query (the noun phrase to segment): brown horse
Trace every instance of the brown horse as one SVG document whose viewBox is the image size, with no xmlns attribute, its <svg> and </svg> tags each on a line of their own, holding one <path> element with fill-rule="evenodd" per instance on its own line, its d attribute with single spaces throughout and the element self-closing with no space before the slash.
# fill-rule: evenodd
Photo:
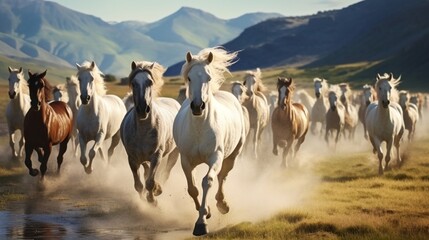
<svg viewBox="0 0 429 240">
<path fill-rule="evenodd" d="M 31 101 L 31 107 L 24 119 L 25 157 L 25 164 L 29 170 L 30 176 L 37 176 L 40 171 L 32 168 L 31 157 L 33 150 L 37 151 L 40 164 L 41 180 L 43 180 L 47 169 L 47 164 L 51 151 L 53 145 L 60 144 L 59 153 L 57 159 L 58 168 L 56 173 L 59 173 L 61 165 L 63 161 L 63 156 L 66 151 L 68 142 L 71 136 L 71 132 L 73 127 L 73 117 L 71 109 L 65 102 L 59 101 L 55 101 L 48 103 L 52 98 L 52 87 L 45 78 L 46 72 L 33 74 L 29 71 L 29 78 L 28 82 Z"/>
<path fill-rule="evenodd" d="M 304 142 L 308 129 L 310 120 L 308 111 L 304 105 L 300 103 L 293 103 L 291 99 L 293 95 L 293 92 L 295 87 L 292 81 L 292 78 L 288 79 L 279 77 L 277 82 L 278 96 L 278 106 L 274 109 L 271 122 L 273 135 L 273 154 L 278 155 L 277 146 L 284 147 L 281 166 L 287 167 L 287 155 L 295 140 L 297 140 L 292 153 L 292 160 L 293 160 L 302 143 Z"/>
</svg>

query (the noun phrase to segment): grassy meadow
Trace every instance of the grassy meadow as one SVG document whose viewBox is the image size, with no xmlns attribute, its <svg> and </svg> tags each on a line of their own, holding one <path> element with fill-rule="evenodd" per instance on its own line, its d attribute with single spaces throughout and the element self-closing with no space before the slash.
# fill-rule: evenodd
<svg viewBox="0 0 429 240">
<path fill-rule="evenodd" d="M 310 194 L 306 195 L 298 205 L 284 209 L 268 219 L 229 225 L 200 238 L 205 239 L 391 239 L 429 239 L 429 135 L 427 134 L 405 148 L 403 165 L 399 166 L 392 160 L 392 169 L 382 176 L 378 176 L 378 161 L 370 151 L 355 151 L 351 153 L 325 156 L 310 166 L 312 174 L 320 180 Z M 372 65 L 371 63 L 356 64 L 337 66 L 332 68 L 303 70 L 302 69 L 281 67 L 262 70 L 264 81 L 270 90 L 274 90 L 276 80 L 278 76 L 292 76 L 299 88 L 311 89 L 313 77 L 320 76 L 334 83 L 346 81 L 348 77 Z M 19 185 L 22 176 L 28 174 L 24 165 L 0 160 L 0 212 L 9 203 L 27 198 L 24 187 Z M 0 122 L 1 130 L 0 143 L 4 146 L 8 145 L 5 127 L 6 122 L 4 114 L 8 98 L 6 81 L 1 81 L 0 88 Z M 175 98 L 183 81 L 178 77 L 167 78 L 161 95 Z M 125 86 L 114 83 L 107 83 L 108 93 L 123 97 L 129 89 Z M 282 180 L 289 181 L 307 169 L 298 168 L 285 170 Z M 244 71 L 234 73 L 221 88 L 229 90 L 230 82 L 243 79 Z M 372 82 L 370 80 L 363 80 L 355 85 Z M 60 82 L 66 75 L 53 82 Z"/>
</svg>

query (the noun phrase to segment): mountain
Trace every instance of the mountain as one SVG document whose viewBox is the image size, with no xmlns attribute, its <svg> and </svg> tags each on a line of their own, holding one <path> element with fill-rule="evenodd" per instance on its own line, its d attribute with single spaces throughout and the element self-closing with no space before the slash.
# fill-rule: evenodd
<svg viewBox="0 0 429 240">
<path fill-rule="evenodd" d="M 202 48 L 217 45 L 230 40 L 237 36 L 244 28 L 234 25 L 228 25 L 229 20 L 223 20 L 200 10 L 188 8 L 183 8 L 173 14 L 153 23 L 131 21 L 120 23 L 108 23 L 97 17 L 81 13 L 64 7 L 56 3 L 42 0 L 1 0 L 0 5 L 0 55 L 11 57 L 30 58 L 62 65 L 69 68 L 74 68 L 75 63 L 80 63 L 86 60 L 94 60 L 103 72 L 126 76 L 129 72 L 129 65 L 132 60 L 145 60 L 156 61 L 166 66 L 170 65 L 181 60 L 187 51 L 197 51 Z M 267 18 L 276 15 L 267 13 L 265 18 L 259 12 L 255 17 L 245 16 L 244 22 L 249 21 L 248 25 Z M 192 25 L 192 31 L 186 27 Z"/>
<path fill-rule="evenodd" d="M 409 82 L 400 85 L 412 88 L 424 88 L 429 91 L 429 85 L 423 82 L 425 71 L 428 66 L 429 49 L 428 45 L 429 23 L 429 0 L 410 0 L 405 2 L 401 0 L 366 0 L 339 10 L 320 12 L 313 15 L 298 17 L 287 17 L 270 19 L 259 23 L 246 29 L 238 37 L 223 45 L 229 51 L 239 51 L 239 61 L 231 66 L 231 70 L 240 70 L 288 65 L 300 66 L 304 68 L 315 68 L 348 63 L 365 62 L 381 62 L 374 66 L 359 73 L 352 80 L 373 79 L 377 72 L 392 72 L 396 75 L 402 74 L 402 79 Z M 169 67 L 167 75 L 178 75 L 183 61 Z"/>
</svg>

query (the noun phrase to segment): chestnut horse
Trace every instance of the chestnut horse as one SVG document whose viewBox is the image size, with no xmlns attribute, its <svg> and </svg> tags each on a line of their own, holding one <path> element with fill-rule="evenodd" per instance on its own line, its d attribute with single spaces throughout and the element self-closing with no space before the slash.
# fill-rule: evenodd
<svg viewBox="0 0 429 240">
<path fill-rule="evenodd" d="M 61 144 L 57 160 L 58 167 L 56 172 L 59 173 L 61 165 L 63 161 L 63 156 L 66 151 L 68 142 L 70 138 L 73 127 L 73 115 L 71 109 L 65 102 L 59 101 L 55 101 L 48 103 L 52 98 L 52 87 L 45 78 L 46 72 L 33 74 L 28 70 L 29 78 L 28 83 L 30 92 L 31 106 L 24 119 L 25 157 L 25 164 L 29 170 L 30 176 L 36 176 L 40 172 L 36 169 L 32 168 L 32 164 L 31 157 L 33 150 L 36 150 L 39 156 L 41 179 L 43 181 L 47 168 L 47 164 L 53 145 Z"/>
<path fill-rule="evenodd" d="M 271 121 L 273 136 L 273 154 L 278 155 L 277 146 L 284 147 L 281 166 L 286 167 L 288 166 L 287 157 L 290 149 L 295 141 L 297 140 L 292 153 L 292 161 L 295 157 L 296 153 L 305 139 L 309 126 L 310 119 L 308 110 L 302 103 L 293 103 L 292 98 L 295 86 L 292 81 L 292 78 L 288 79 L 279 77 L 277 82 L 278 96 L 278 104 L 273 112 Z"/>
</svg>

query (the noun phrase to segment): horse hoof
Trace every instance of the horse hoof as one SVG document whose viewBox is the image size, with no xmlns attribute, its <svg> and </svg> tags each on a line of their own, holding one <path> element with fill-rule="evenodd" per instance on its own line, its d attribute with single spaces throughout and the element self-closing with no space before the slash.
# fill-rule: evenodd
<svg viewBox="0 0 429 240">
<path fill-rule="evenodd" d="M 217 203 L 217 207 L 220 213 L 225 214 L 229 212 L 229 208 L 228 204 L 224 201 L 220 201 L 218 202 Z"/>
<path fill-rule="evenodd" d="M 154 196 L 158 196 L 162 194 L 162 190 L 161 186 L 157 185 L 153 192 Z"/>
<path fill-rule="evenodd" d="M 207 206 L 208 210 L 206 217 L 206 219 L 210 219 L 211 217 L 211 211 L 209 206 Z"/>
<path fill-rule="evenodd" d="M 39 174 L 39 170 L 35 169 L 31 169 L 29 172 L 30 175 L 33 176 L 33 177 L 38 175 Z"/>
<path fill-rule="evenodd" d="M 206 235 L 208 232 L 207 224 L 203 223 L 196 223 L 193 231 L 193 235 L 195 236 L 199 236 Z"/>
<path fill-rule="evenodd" d="M 91 174 L 92 173 L 92 169 L 89 167 L 85 167 L 85 171 L 87 174 Z"/>
</svg>

